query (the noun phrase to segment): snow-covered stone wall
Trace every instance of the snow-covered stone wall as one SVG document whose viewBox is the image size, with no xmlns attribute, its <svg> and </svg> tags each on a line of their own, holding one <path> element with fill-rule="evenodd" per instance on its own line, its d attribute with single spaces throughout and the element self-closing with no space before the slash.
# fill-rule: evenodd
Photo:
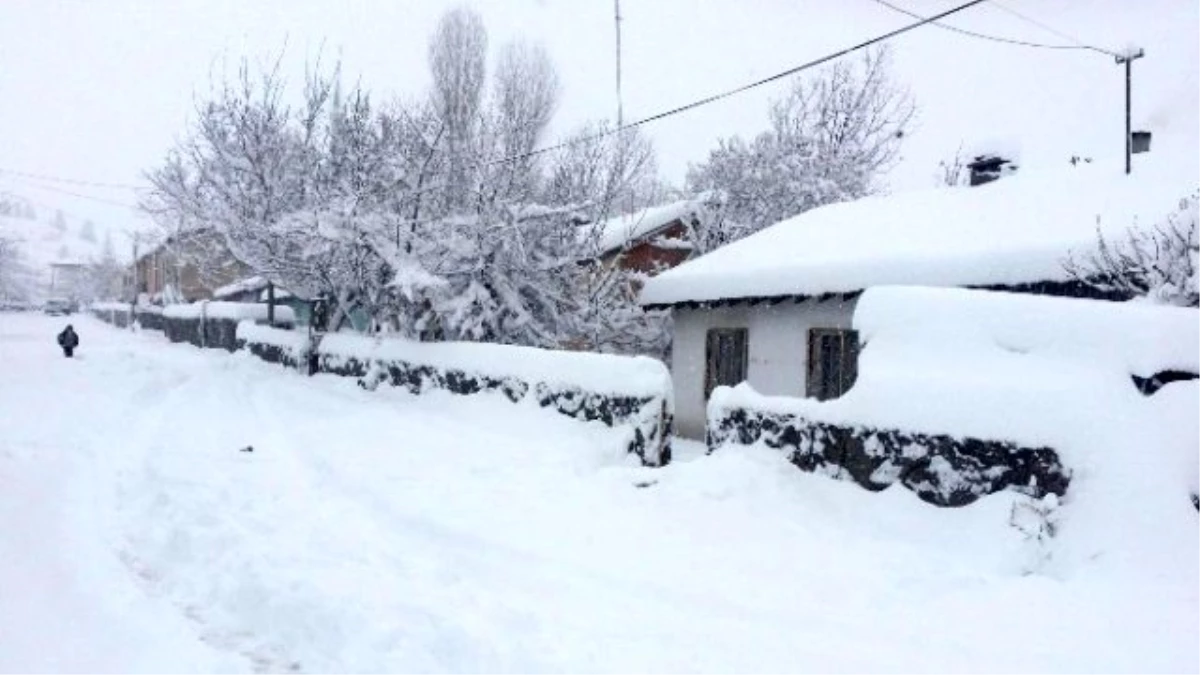
<svg viewBox="0 0 1200 675">
<path fill-rule="evenodd" d="M 245 319 L 236 326 L 236 346 L 239 351 L 247 351 L 265 361 L 300 370 L 310 375 L 315 372 L 315 361 L 313 357 L 312 342 L 307 333 L 269 327 Z"/>
<path fill-rule="evenodd" d="M 128 327 L 130 320 L 130 305 L 125 303 L 107 302 L 102 303 L 94 303 L 88 307 L 88 311 L 92 316 L 112 325 L 120 327 Z"/>
<path fill-rule="evenodd" d="M 793 396 L 764 396 L 749 384 L 715 391 L 708 405 L 706 427 L 710 448 L 760 442 L 785 451 L 800 468 L 842 475 L 874 490 L 898 481 L 934 503 L 959 504 L 1004 487 L 1057 494 L 1071 482 L 1073 491 L 1094 465 L 1132 454 L 1141 462 L 1175 462 L 1177 439 L 1195 435 L 1195 415 L 1163 419 L 1158 409 L 1178 391 L 1193 391 L 1200 368 L 1200 321 L 1196 309 L 960 289 L 879 287 L 866 290 L 856 302 L 852 325 L 862 340 L 856 382 L 843 396 L 825 402 Z M 1195 485 L 1194 469 L 1178 475 Z"/>
<path fill-rule="evenodd" d="M 661 466 L 670 462 L 670 434 L 673 416 L 670 376 L 664 364 L 653 359 L 475 343 L 424 343 L 393 339 L 375 339 L 359 335 L 337 334 L 324 336 L 315 347 L 316 371 L 358 378 L 361 386 L 370 390 L 384 383 L 418 393 L 437 388 L 464 395 L 496 391 L 515 403 L 529 401 L 582 421 L 598 421 L 610 427 L 628 429 L 627 450 L 649 466 Z M 281 356 L 279 360 L 286 363 L 291 357 Z M 266 346 L 250 348 L 266 352 Z M 281 354 L 285 348 L 276 345 L 275 349 Z"/>
<path fill-rule="evenodd" d="M 170 305 L 163 310 L 163 331 L 172 342 L 187 342 L 196 346 L 223 349 L 232 352 L 238 349 L 237 331 L 239 323 L 246 320 L 255 321 L 266 321 L 268 316 L 268 305 L 249 303 L 213 302 L 206 301 L 187 305 Z M 294 324 L 295 318 L 291 307 L 275 307 L 275 320 L 278 325 L 289 327 Z"/>
<path fill-rule="evenodd" d="M 674 415 L 669 373 L 661 362 L 642 357 L 627 357 L 478 343 L 422 343 L 396 339 L 378 339 L 352 334 L 313 335 L 271 328 L 243 320 L 237 327 L 237 347 L 271 363 L 277 363 L 309 374 L 324 373 L 356 378 L 361 386 L 372 390 L 384 383 L 418 394 L 438 388 L 461 396 L 495 391 L 515 403 L 529 401 L 582 421 L 598 421 L 610 427 L 628 429 L 627 450 L 649 466 L 662 466 L 670 461 L 670 434 Z"/>
<path fill-rule="evenodd" d="M 804 471 L 819 473 L 854 482 L 868 490 L 879 491 L 898 483 L 917 494 L 922 500 L 940 506 L 964 506 L 985 495 L 1007 488 L 1038 498 L 1051 493 L 1063 497 L 1070 482 L 1070 473 L 1053 449 L 1046 447 L 1022 447 L 1012 442 L 878 428 L 844 423 L 823 422 L 779 410 L 779 405 L 755 405 L 756 394 L 748 389 L 720 388 L 714 392 L 708 420 L 707 440 L 710 452 L 728 444 L 751 445 L 759 442 L 786 453 L 789 461 Z"/>
</svg>

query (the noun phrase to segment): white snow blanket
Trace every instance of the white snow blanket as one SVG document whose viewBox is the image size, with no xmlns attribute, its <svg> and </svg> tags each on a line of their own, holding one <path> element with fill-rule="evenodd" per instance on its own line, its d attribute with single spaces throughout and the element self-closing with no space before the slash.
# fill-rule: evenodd
<svg viewBox="0 0 1200 675">
<path fill-rule="evenodd" d="M 92 311 L 105 312 L 112 312 L 116 311 L 125 312 L 130 312 L 130 303 L 112 302 L 95 302 L 89 306 Z"/>
<path fill-rule="evenodd" d="M 1123 165 L 1112 163 L 1081 164 L 1056 170 L 1023 172 L 980 186 L 905 192 L 816 208 L 656 276 L 645 284 L 640 300 L 646 305 L 760 296 L 803 295 L 855 291 L 877 285 L 990 286 L 1069 280 L 1062 263 L 1072 252 L 1081 256 L 1095 249 L 1098 231 L 1119 239 L 1134 225 L 1149 227 L 1159 222 L 1199 186 L 1194 147 L 1139 156 L 1137 172 L 1126 176 Z"/>
<path fill-rule="evenodd" d="M 165 308 L 163 313 L 166 318 L 191 319 L 204 317 L 221 319 L 240 320 L 250 319 L 262 321 L 268 318 L 268 305 L 255 303 L 242 303 L 211 301 L 203 301 L 184 305 L 170 305 Z M 296 317 L 292 308 L 284 306 L 275 306 L 275 320 L 287 322 L 294 322 Z"/>
<path fill-rule="evenodd" d="M 617 431 L 493 397 L 413 396 L 400 390 L 366 393 L 345 378 L 303 378 L 253 359 L 171 346 L 159 334 L 111 330 L 83 316 L 81 359 L 65 360 L 52 343 L 58 321 L 35 314 L 0 319 L 4 371 L 0 402 L 0 672 L 81 672 L 1196 672 L 1200 667 L 1196 515 L 1190 506 L 1163 514 L 1160 501 L 1118 488 L 1159 481 L 1158 465 L 1124 456 L 1097 463 L 1087 480 L 1096 486 L 1064 503 L 1050 566 L 1032 574 L 1026 560 L 1040 548 L 1009 524 L 1018 497 L 1001 493 L 959 510 L 936 509 L 899 490 L 870 495 L 853 485 L 801 473 L 773 453 L 751 448 L 705 456 L 702 449 L 663 469 L 643 469 L 626 458 Z M 1144 549 L 1136 565 L 1114 565 L 1136 541 L 1123 541 L 1127 529 L 1160 528 L 1174 547 Z M 1078 528 L 1096 504 L 1110 504 L 1108 531 Z M 1154 395 L 1155 407 L 1196 411 L 1196 398 L 1161 399 L 1180 384 Z M 1058 546 L 1083 534 L 1078 557 Z"/>
<path fill-rule="evenodd" d="M 425 343 L 399 339 L 382 339 L 346 334 L 324 335 L 317 347 L 321 372 L 358 376 L 360 383 L 371 389 L 384 380 L 419 392 L 442 389 L 461 394 L 499 391 L 512 401 L 530 400 L 580 420 L 598 420 L 627 432 L 627 449 L 648 465 L 657 466 L 668 463 L 673 406 L 671 379 L 665 365 L 654 359 L 492 344 L 457 342 Z"/>
<path fill-rule="evenodd" d="M 260 276 L 251 276 L 215 289 L 211 295 L 218 300 L 242 293 L 264 289 L 268 285 L 268 281 L 264 278 Z"/>
<path fill-rule="evenodd" d="M 239 341 L 251 342 L 269 345 L 285 349 L 295 356 L 308 352 L 310 345 L 310 340 L 307 331 L 287 330 L 263 325 L 250 320 L 245 320 L 238 323 L 236 336 Z"/>
<path fill-rule="evenodd" d="M 793 414 L 819 421 L 1011 441 L 1023 445 L 1052 447 L 1073 473 L 1056 550 L 1074 565 L 1093 555 L 1104 555 L 1106 565 L 1195 574 L 1198 551 L 1196 511 L 1188 501 L 1198 490 L 1200 434 L 1197 379 L 1170 384 L 1151 396 L 1141 395 L 1130 377 L 1168 370 L 1200 372 L 1200 313 L 1196 309 L 952 289 L 882 287 L 867 290 L 860 299 L 853 320 L 864 341 L 856 384 L 845 395 L 832 401 L 762 397 L 746 386 L 714 392 L 709 415 L 737 407 Z M 1098 543 L 1109 539 L 1122 545 L 1108 548 Z"/>
<path fill-rule="evenodd" d="M 404 361 L 445 370 L 455 370 L 494 377 L 512 377 L 531 384 L 538 383 L 564 387 L 576 387 L 590 392 L 634 396 L 670 397 L 672 390 L 669 373 L 662 362 L 646 357 L 633 357 L 481 343 L 455 342 L 421 342 L 398 339 L 377 339 L 349 333 L 337 333 L 324 336 L 317 351 L 325 358 L 349 357 L 361 360 Z"/>
</svg>

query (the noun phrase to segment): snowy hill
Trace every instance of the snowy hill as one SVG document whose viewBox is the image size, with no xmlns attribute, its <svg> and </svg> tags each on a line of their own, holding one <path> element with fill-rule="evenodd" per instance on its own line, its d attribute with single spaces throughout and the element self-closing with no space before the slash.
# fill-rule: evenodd
<svg viewBox="0 0 1200 675">
<path fill-rule="evenodd" d="M 51 264 L 59 262 L 86 263 L 100 257 L 103 249 L 103 235 L 90 221 L 45 208 L 16 193 L 9 191 L 0 191 L 0 235 L 17 243 L 24 264 L 41 279 L 48 279 Z"/>
</svg>

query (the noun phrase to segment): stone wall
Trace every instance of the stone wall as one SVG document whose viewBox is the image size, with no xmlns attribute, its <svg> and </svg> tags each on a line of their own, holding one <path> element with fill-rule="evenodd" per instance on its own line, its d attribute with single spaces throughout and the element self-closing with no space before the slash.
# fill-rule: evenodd
<svg viewBox="0 0 1200 675">
<path fill-rule="evenodd" d="M 798 415 L 735 407 L 711 410 L 706 440 L 710 453 L 728 444 L 749 445 L 759 442 L 786 453 L 790 462 L 804 471 L 821 473 L 853 482 L 875 492 L 898 483 L 928 503 L 940 506 L 964 506 L 984 496 L 1007 488 L 1039 498 L 1049 493 L 1064 496 L 1070 481 L 1070 471 L 1063 466 L 1055 450 L 1047 447 L 1022 447 L 1010 442 L 967 438 L 814 421 Z"/>
</svg>

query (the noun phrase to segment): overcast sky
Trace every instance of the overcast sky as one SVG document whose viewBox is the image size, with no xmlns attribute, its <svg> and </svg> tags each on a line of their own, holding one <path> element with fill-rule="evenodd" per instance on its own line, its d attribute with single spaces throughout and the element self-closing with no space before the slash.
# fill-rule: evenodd
<svg viewBox="0 0 1200 675">
<path fill-rule="evenodd" d="M 136 183 L 185 129 L 191 110 L 225 63 L 235 64 L 244 55 L 264 62 L 285 48 L 285 68 L 295 82 L 323 44 L 326 60 L 340 58 L 345 73 L 381 99 L 422 96 L 427 86 L 426 40 L 442 10 L 458 2 L 389 0 L 3 0 L 0 4 L 0 169 L 98 182 Z M 887 179 L 893 190 L 930 186 L 939 159 L 952 155 L 957 147 L 996 138 L 1021 144 L 1025 161 L 1061 161 L 1073 153 L 1099 155 L 1122 152 L 1124 77 L 1111 57 L 1086 51 L 1048 50 L 997 44 L 926 26 L 892 40 L 895 79 L 910 88 L 919 109 L 918 128 L 907 138 L 902 162 Z M 774 73 L 912 21 L 871 0 L 623 0 L 624 96 L 626 119 L 648 115 Z M 1068 40 L 1003 10 L 1010 8 L 1086 43 L 1116 49 L 1135 42 L 1148 52 L 1134 67 L 1134 124 L 1195 148 L 1200 123 L 1197 0 L 999 0 L 1003 8 L 987 3 L 956 15 L 948 23 L 971 30 L 1037 42 L 1068 44 Z M 586 120 L 615 116 L 613 0 L 477 0 L 470 2 L 484 17 L 493 51 L 517 36 L 544 42 L 556 63 L 564 85 L 554 133 L 564 132 Z M 689 162 L 702 161 L 719 136 L 754 134 L 765 126 L 767 101 L 787 89 L 785 81 L 647 126 L 666 179 L 680 184 Z M 139 225 L 137 215 L 124 208 L 47 190 L 39 183 L 124 204 L 135 201 L 131 191 L 35 181 L 0 172 L 0 191 L 13 191 L 115 230 Z M 926 16 L 959 4 L 952 0 L 891 0 Z"/>
</svg>

